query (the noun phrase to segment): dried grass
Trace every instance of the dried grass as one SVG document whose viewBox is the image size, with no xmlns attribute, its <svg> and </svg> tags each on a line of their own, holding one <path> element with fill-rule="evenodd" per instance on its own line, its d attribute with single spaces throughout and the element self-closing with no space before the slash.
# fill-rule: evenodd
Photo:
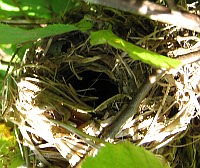
<svg viewBox="0 0 200 168">
<path fill-rule="evenodd" d="M 98 149 L 105 142 L 99 138 L 104 130 L 113 120 L 116 115 L 125 109 L 146 78 L 151 74 L 152 68 L 140 62 L 132 60 L 125 53 L 116 50 L 106 45 L 94 46 L 90 46 L 87 35 L 80 32 L 73 32 L 37 42 L 26 54 L 17 76 L 12 78 L 16 83 L 16 88 L 9 86 L 10 97 L 13 103 L 9 103 L 4 117 L 17 124 L 21 132 L 22 136 L 19 140 L 21 144 L 30 148 L 32 152 L 25 157 L 34 162 L 32 151 L 37 158 L 50 167 L 55 165 L 62 167 L 67 164 L 72 167 L 76 165 L 93 149 Z M 128 120 L 113 141 L 116 142 L 127 140 L 143 146 L 157 154 L 162 155 L 169 162 L 172 167 L 186 167 L 192 165 L 198 165 L 196 158 L 199 152 L 198 134 L 199 124 L 199 116 L 200 108 L 199 104 L 200 86 L 200 61 L 183 66 L 174 73 L 169 73 L 162 78 L 151 90 L 144 100 L 140 104 L 137 114 Z M 123 13 L 114 13 L 112 20 L 113 29 L 116 34 L 143 47 L 162 54 L 167 54 L 171 56 L 176 57 L 180 52 L 185 53 L 197 48 L 199 41 L 196 33 L 171 26 L 153 22 L 143 18 L 139 20 L 135 16 Z M 99 97 L 94 91 L 101 88 L 104 93 L 112 90 L 114 86 L 117 86 L 117 91 L 104 100 L 98 102 Z M 87 88 L 77 87 L 87 76 L 93 74 L 97 75 L 91 78 L 92 82 Z M 99 27 L 106 26 L 103 23 L 113 11 L 103 11 L 102 18 L 98 21 Z M 103 80 L 107 80 L 109 85 L 101 84 Z M 95 88 L 94 86 L 97 81 L 101 83 Z M 188 156 L 188 161 L 184 160 L 185 156 Z M 146 29 L 146 24 L 152 29 Z M 62 49 L 63 44 L 69 46 L 63 46 L 66 49 Z M 54 49 L 58 46 L 58 50 Z M 103 78 L 100 77 L 104 74 Z"/>
</svg>

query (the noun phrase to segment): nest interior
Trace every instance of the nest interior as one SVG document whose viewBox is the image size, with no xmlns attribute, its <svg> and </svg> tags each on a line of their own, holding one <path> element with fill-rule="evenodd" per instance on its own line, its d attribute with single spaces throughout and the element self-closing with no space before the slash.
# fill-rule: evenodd
<svg viewBox="0 0 200 168">
<path fill-rule="evenodd" d="M 73 167 L 79 164 L 92 149 L 98 149 L 102 139 L 102 135 L 104 131 L 114 120 L 115 116 L 122 112 L 126 108 L 137 93 L 153 70 L 151 66 L 145 64 L 131 59 L 127 54 L 120 50 L 115 49 L 108 45 L 91 46 L 89 42 L 89 34 L 78 31 L 68 33 L 44 39 L 33 44 L 24 57 L 23 63 L 20 72 L 16 78 L 17 85 L 15 102 L 12 114 L 9 114 L 7 118 L 14 116 L 15 123 L 19 126 L 23 138 L 24 145 L 29 147 L 39 160 L 45 164 L 63 167 L 67 165 Z M 185 65 L 175 72 L 166 74 L 154 85 L 140 104 L 137 114 L 130 118 L 123 126 L 112 142 L 119 142 L 125 139 L 137 144 L 142 145 L 146 148 L 164 157 L 166 163 L 169 162 L 172 167 L 188 167 L 192 164 L 199 166 L 199 122 L 199 116 L 200 66 L 198 61 L 194 63 Z M 198 36 L 194 32 L 169 26 L 154 22 L 144 18 L 125 13 L 116 13 L 108 9 L 101 9 L 102 18 L 98 18 L 98 13 L 93 13 L 93 21 L 96 29 L 105 29 L 110 23 L 115 33 L 122 38 L 128 41 L 161 54 L 168 55 L 176 57 L 181 52 L 189 51 L 198 41 L 194 37 Z M 178 42 L 176 36 L 189 37 L 192 39 L 180 38 Z M 188 161 L 184 160 L 187 155 Z M 35 159 L 28 157 L 32 161 Z M 192 148 L 196 150 L 189 150 Z"/>
</svg>

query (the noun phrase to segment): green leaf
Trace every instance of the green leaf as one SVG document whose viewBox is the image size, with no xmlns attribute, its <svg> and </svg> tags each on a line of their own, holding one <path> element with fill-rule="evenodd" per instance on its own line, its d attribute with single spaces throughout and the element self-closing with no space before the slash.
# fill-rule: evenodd
<svg viewBox="0 0 200 168">
<path fill-rule="evenodd" d="M 91 45 L 95 45 L 108 43 L 108 44 L 117 49 L 120 49 L 127 53 L 131 58 L 135 60 L 139 60 L 145 63 L 161 68 L 168 68 L 166 69 L 172 68 L 176 68 L 181 65 L 181 62 L 177 60 L 167 57 L 161 55 L 148 50 L 144 49 L 126 41 L 120 38 L 114 34 L 113 33 L 111 30 L 99 30 L 101 31 L 93 32 L 91 33 L 90 40 Z"/>
<path fill-rule="evenodd" d="M 61 16 L 67 12 L 71 10 L 71 9 L 76 7 L 79 6 L 79 1 L 77 0 L 65 0 L 67 1 L 59 0 L 49 0 L 49 4 L 50 4 L 53 11 L 53 12 L 59 16 Z"/>
<path fill-rule="evenodd" d="M 26 16 L 30 17 L 34 17 L 46 19 L 50 19 L 52 14 L 51 10 L 49 8 L 49 2 L 45 0 L 20 0 L 16 1 L 10 0 L 2 0 L 4 1 L 0 1 L 1 10 L 0 11 L 0 19 L 13 18 L 17 18 Z M 18 7 L 20 7 L 21 8 L 23 12 L 20 11 Z"/>
<path fill-rule="evenodd" d="M 14 136 L 12 135 L 11 128 L 6 126 L 7 125 L 3 124 L 4 123 L 0 124 L 0 167 L 5 167 L 14 168 L 19 166 L 23 164 L 24 162 L 21 156 L 16 140 Z"/>
<path fill-rule="evenodd" d="M 146 150 L 142 147 L 139 147 L 134 145 L 129 142 L 124 142 L 126 143 L 112 144 L 106 144 L 106 146 L 101 148 L 97 155 L 94 157 L 86 157 L 86 158 L 83 163 L 82 168 L 133 168 L 164 168 L 163 164 L 150 152 Z"/>
<path fill-rule="evenodd" d="M 50 25 L 44 28 L 41 28 L 29 30 L 25 30 L 20 28 L 14 27 L 8 25 L 2 24 L 0 24 L 0 44 L 11 44 L 9 43 L 16 44 L 21 43 L 29 41 L 34 41 L 40 38 L 42 38 L 56 35 L 72 31 L 77 30 L 85 31 L 91 28 L 92 27 L 92 23 L 85 20 L 85 19 L 80 21 L 83 24 L 77 24 L 78 26 L 67 24 L 58 24 Z M 78 27 L 79 26 L 81 27 Z"/>
</svg>

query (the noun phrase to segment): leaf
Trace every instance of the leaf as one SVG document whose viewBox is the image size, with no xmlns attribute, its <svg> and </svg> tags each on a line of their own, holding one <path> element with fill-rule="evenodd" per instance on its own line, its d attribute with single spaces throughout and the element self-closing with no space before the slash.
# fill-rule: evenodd
<svg viewBox="0 0 200 168">
<path fill-rule="evenodd" d="M 79 1 L 77 0 L 69 0 L 65 1 L 61 0 L 49 0 L 49 4 L 50 4 L 52 9 L 54 13 L 61 16 L 62 15 L 74 8 L 78 6 L 79 6 Z"/>
<path fill-rule="evenodd" d="M 0 167 L 5 167 L 14 168 L 19 166 L 23 164 L 25 162 L 22 159 L 17 143 L 15 138 L 10 130 L 11 128 L 6 126 L 5 124 L 0 124 L 0 161 Z"/>
<path fill-rule="evenodd" d="M 44 19 L 50 19 L 52 16 L 51 10 L 49 8 L 49 2 L 48 2 L 45 0 L 22 0 L 18 1 L 8 0 L 2 0 L 4 1 L 0 1 L 1 10 L 0 11 L 0 18 L 5 18 L 3 19 L 10 18 L 18 18 L 26 16 L 29 17 L 35 17 Z M 19 6 L 23 11 L 22 13 L 19 9 Z"/>
<path fill-rule="evenodd" d="M 139 147 L 134 145 L 129 142 L 124 142 L 126 143 L 112 144 L 106 144 L 106 146 L 101 148 L 97 155 L 94 157 L 86 157 L 86 158 L 83 163 L 82 168 L 92 168 L 90 167 L 97 168 L 147 168 L 164 168 L 164 167 L 160 161 L 150 152 L 146 150 L 143 147 Z"/>
<path fill-rule="evenodd" d="M 90 37 L 90 41 L 91 45 L 95 45 L 108 43 L 108 44 L 117 49 L 120 49 L 127 53 L 131 58 L 135 60 L 139 60 L 145 63 L 161 68 L 168 68 L 166 69 L 172 68 L 176 68 L 181 65 L 181 62 L 177 60 L 167 57 L 161 55 L 148 50 L 144 49 L 126 41 L 120 38 L 114 34 L 113 33 L 111 30 L 99 30 L 101 31 L 92 32 Z"/>
<path fill-rule="evenodd" d="M 81 22 L 81 24 L 77 24 L 77 26 L 68 24 L 58 24 L 50 25 L 44 28 L 41 28 L 29 30 L 25 30 L 20 28 L 14 27 L 8 25 L 2 24 L 0 24 L 0 44 L 11 44 L 9 43 L 16 44 L 21 43 L 29 41 L 34 41 L 40 38 L 43 38 L 60 34 L 76 30 L 86 31 L 92 27 L 92 24 L 84 19 L 84 20 L 79 21 Z"/>
</svg>

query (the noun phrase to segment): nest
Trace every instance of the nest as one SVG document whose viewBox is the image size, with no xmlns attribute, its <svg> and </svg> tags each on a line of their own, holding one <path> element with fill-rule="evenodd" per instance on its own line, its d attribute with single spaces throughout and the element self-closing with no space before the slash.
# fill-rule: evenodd
<svg viewBox="0 0 200 168">
<path fill-rule="evenodd" d="M 39 45 L 35 44 L 26 54 L 21 74 L 17 79 L 18 98 L 15 104 L 20 121 L 19 121 L 22 134 L 27 144 L 36 154 L 40 153 L 39 158 L 47 165 L 46 159 L 52 161 L 57 165 L 60 164 L 60 160 L 67 162 L 72 166 L 77 165 L 92 148 L 99 147 L 93 141 L 92 136 L 90 141 L 87 140 L 87 135 L 98 137 L 108 121 L 120 110 L 123 105 L 128 103 L 131 98 L 132 91 L 129 91 L 131 82 L 127 83 L 128 79 L 128 75 L 124 68 L 124 62 L 121 62 L 119 56 L 116 56 L 112 49 L 108 46 L 91 47 L 88 42 L 88 36 L 82 33 L 78 31 L 66 34 L 41 41 Z M 62 122 L 70 127 L 66 129 L 62 127 Z M 51 120 L 56 120 L 61 123 L 55 123 Z M 80 131 L 84 132 L 86 137 L 80 133 Z M 76 41 L 78 37 L 79 43 L 76 44 Z M 70 36 L 74 37 L 70 41 Z"/>
<path fill-rule="evenodd" d="M 33 45 L 26 53 L 19 74 L 16 79 L 16 90 L 12 92 L 16 94 L 12 107 L 12 112 L 6 116 L 18 126 L 22 135 L 23 145 L 28 146 L 41 162 L 49 166 L 67 167 L 66 165 L 73 167 L 79 164 L 89 152 L 95 149 L 99 149 L 104 142 L 102 139 L 104 130 L 113 122 L 115 117 L 125 109 L 137 93 L 152 71 L 152 67 L 141 62 L 132 60 L 126 54 L 107 45 L 91 46 L 89 43 L 88 35 L 79 31 L 72 32 L 53 37 L 36 42 Z M 198 143 L 199 114 L 200 68 L 199 61 L 182 67 L 174 73 L 170 73 L 162 77 L 152 88 L 145 98 L 140 104 L 137 114 L 129 119 L 123 126 L 119 132 L 112 141 L 119 142 L 126 139 L 132 142 L 139 144 L 152 151 L 165 157 L 166 161 L 170 162 L 171 166 L 191 164 L 199 152 L 198 150 L 199 142 Z M 141 34 L 145 31 L 145 24 L 153 26 L 146 19 L 142 19 L 144 23 L 138 21 L 138 25 L 142 27 L 140 32 L 130 30 L 132 19 L 136 22 L 136 17 L 130 18 L 130 16 L 118 19 L 118 17 L 112 20 L 116 22 L 116 26 L 113 31 L 124 39 L 124 33 L 130 42 L 137 41 L 137 44 L 150 49 L 159 53 L 176 55 L 180 50 L 175 50 L 175 48 L 180 47 L 185 40 L 179 42 L 172 40 L 177 34 L 177 29 L 170 27 L 156 31 L 149 36 L 148 32 L 144 35 L 150 39 L 143 37 L 135 38 L 136 35 Z M 183 158 L 188 155 L 190 149 L 180 148 L 184 153 L 184 157 L 181 153 L 178 147 L 184 144 L 188 146 L 192 145 L 198 152 L 195 154 L 190 152 L 190 160 L 187 164 Z M 125 22 L 123 33 L 119 23 Z M 158 43 L 159 39 L 164 36 L 162 43 Z M 33 155 L 30 155 L 31 162 L 34 162 Z M 179 30 L 179 34 L 184 33 L 185 30 Z M 170 37 L 165 35 L 171 32 Z M 125 18 L 131 19 L 123 22 Z M 155 37 L 151 40 L 150 36 Z M 155 39 L 157 35 L 157 42 Z"/>
</svg>

